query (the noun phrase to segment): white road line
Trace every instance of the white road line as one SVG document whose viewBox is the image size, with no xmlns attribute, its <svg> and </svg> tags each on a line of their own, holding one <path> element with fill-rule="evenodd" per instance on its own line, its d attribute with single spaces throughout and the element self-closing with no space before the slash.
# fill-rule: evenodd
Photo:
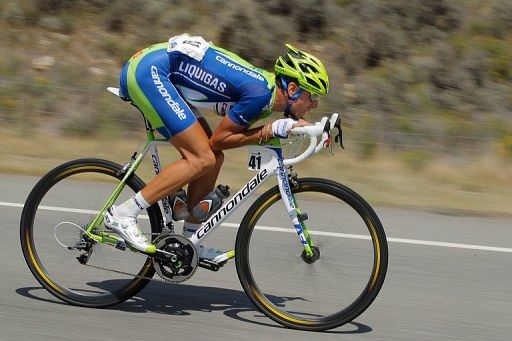
<svg viewBox="0 0 512 341">
<path fill-rule="evenodd" d="M 24 205 L 22 204 L 14 203 L 4 202 L 0 202 L 0 206 L 13 207 L 23 208 Z"/>
<path fill-rule="evenodd" d="M 432 246 L 456 248 L 500 252 L 512 253 L 512 248 L 495 247 L 478 245 L 443 242 L 420 240 L 386 237 L 388 242 L 411 244 Z M 339 233 L 319 231 L 309 231 L 311 235 L 318 235 L 335 237 L 355 239 L 370 240 L 370 236 L 362 235 Z M 256 229 L 278 232 L 284 232 L 295 233 L 295 229 L 287 229 L 278 227 L 264 226 L 257 225 Z M 238 224 L 227 223 L 223 223 L 222 226 L 238 227 Z"/>
<path fill-rule="evenodd" d="M 387 237 L 388 242 L 431 246 L 455 248 L 497 252 L 512 253 L 512 248 L 497 247 L 489 246 L 443 242 L 421 240 L 397 238 Z M 320 231 L 310 231 L 310 235 L 317 235 L 343 238 L 369 240 L 370 236 L 363 235 L 339 233 Z M 54 211 L 90 214 L 97 214 L 99 211 L 49 206 L 41 206 L 40 209 Z M 258 225 L 256 229 L 277 232 L 295 233 L 295 229 L 267 226 L 262 226 Z M 2 202 L 0 200 L 0 206 L 8 207 L 23 208 L 23 204 L 18 203 Z M 221 225 L 228 227 L 233 227 L 238 228 L 239 224 L 229 223 L 224 223 Z M 138 217 L 144 219 L 150 219 L 145 214 Z"/>
<path fill-rule="evenodd" d="M 78 213 L 89 214 L 94 215 L 99 213 L 99 211 L 97 210 L 88 210 L 72 208 L 68 208 L 53 206 L 46 206 L 44 205 L 39 207 L 39 209 L 44 210 L 54 211 L 65 212 Z M 0 206 L 23 208 L 24 206 L 23 204 L 15 203 L 4 202 L 0 202 Z M 146 215 L 139 215 L 139 218 L 145 219 L 149 219 L 150 218 Z"/>
</svg>

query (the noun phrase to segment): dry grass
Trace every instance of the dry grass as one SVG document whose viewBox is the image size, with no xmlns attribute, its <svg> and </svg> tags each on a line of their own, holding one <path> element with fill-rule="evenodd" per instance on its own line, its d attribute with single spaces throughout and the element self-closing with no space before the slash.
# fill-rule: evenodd
<svg viewBox="0 0 512 341">
<path fill-rule="evenodd" d="M 313 176 L 329 178 L 341 182 L 357 191 L 373 205 L 380 206 L 406 207 L 439 211 L 451 214 L 479 214 L 499 216 L 512 216 L 512 188 L 511 184 L 512 164 L 492 159 L 482 159 L 470 162 L 435 161 L 421 170 L 411 170 L 400 158 L 385 155 L 369 160 L 362 160 L 349 152 L 336 148 L 334 157 L 324 152 L 296 167 L 300 176 Z M 123 139 L 109 140 L 48 136 L 21 137 L 3 132 L 0 156 L 0 171 L 4 173 L 41 175 L 61 163 L 74 159 L 88 157 L 104 158 L 120 163 L 126 162 L 144 139 L 144 134 L 139 134 L 129 140 Z M 243 185 L 253 174 L 246 170 L 246 149 L 226 151 L 226 161 L 218 182 L 228 184 L 234 189 Z M 173 147 L 159 149 L 163 162 L 167 163 L 178 157 Z M 147 181 L 152 177 L 151 165 L 147 159 L 137 174 Z"/>
</svg>

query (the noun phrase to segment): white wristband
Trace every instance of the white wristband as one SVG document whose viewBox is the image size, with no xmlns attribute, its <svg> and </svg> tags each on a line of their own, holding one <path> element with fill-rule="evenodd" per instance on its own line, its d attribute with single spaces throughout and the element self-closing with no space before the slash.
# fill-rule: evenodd
<svg viewBox="0 0 512 341">
<path fill-rule="evenodd" d="M 293 127 L 293 124 L 297 122 L 296 121 L 290 118 L 282 118 L 284 119 L 279 119 L 273 122 L 272 125 L 272 133 L 274 137 L 282 138 L 284 139 L 288 137 L 289 133 Z"/>
</svg>

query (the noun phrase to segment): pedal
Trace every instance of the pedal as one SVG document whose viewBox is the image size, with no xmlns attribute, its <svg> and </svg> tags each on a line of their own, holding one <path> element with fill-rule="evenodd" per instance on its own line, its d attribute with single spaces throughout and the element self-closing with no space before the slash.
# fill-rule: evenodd
<svg viewBox="0 0 512 341">
<path fill-rule="evenodd" d="M 206 259 L 202 259 L 200 258 L 198 263 L 199 267 L 201 267 L 207 269 L 211 271 L 217 271 L 227 262 L 224 262 L 220 264 L 214 262 Z"/>
<path fill-rule="evenodd" d="M 126 245 L 125 241 L 123 239 L 119 239 L 115 245 L 115 249 L 116 248 L 120 250 L 125 251 L 127 246 Z"/>
</svg>

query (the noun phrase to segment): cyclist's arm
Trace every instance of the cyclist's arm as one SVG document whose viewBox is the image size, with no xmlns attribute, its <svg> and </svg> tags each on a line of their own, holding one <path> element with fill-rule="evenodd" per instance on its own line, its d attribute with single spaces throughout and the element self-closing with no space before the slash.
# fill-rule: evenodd
<svg viewBox="0 0 512 341">
<path fill-rule="evenodd" d="M 261 137 L 266 138 L 262 134 L 263 127 L 249 128 L 253 122 L 262 117 L 265 106 L 268 106 L 271 98 L 271 94 L 266 87 L 258 87 L 250 89 L 244 89 L 244 94 L 232 108 L 231 108 L 215 130 L 210 140 L 211 150 L 220 150 L 234 148 L 259 142 Z M 271 131 L 265 131 L 267 138 L 273 137 Z"/>
<path fill-rule="evenodd" d="M 259 142 L 261 135 L 264 139 L 266 133 L 269 138 L 272 135 L 271 130 L 263 131 L 266 126 L 261 126 L 254 128 L 248 129 L 247 126 L 243 126 L 236 123 L 226 115 L 221 121 L 213 133 L 212 137 L 210 139 L 210 145 L 213 150 L 221 150 L 234 148 Z"/>
<path fill-rule="evenodd" d="M 273 137 L 272 129 L 272 125 L 271 123 L 254 128 L 248 129 L 248 127 L 239 125 L 227 116 L 225 116 L 213 133 L 212 137 L 210 139 L 210 145 L 213 150 L 221 150 L 239 147 L 267 140 Z M 293 124 L 293 128 L 310 125 L 310 123 L 302 119 Z"/>
<path fill-rule="evenodd" d="M 273 125 L 269 124 L 255 128 L 249 128 L 252 122 L 266 116 L 270 113 L 271 100 L 272 94 L 266 87 L 258 87 L 244 90 L 251 95 L 245 95 L 228 111 L 227 115 L 223 118 L 210 139 L 210 145 L 213 150 L 221 150 L 233 148 L 255 143 L 265 141 L 273 137 L 272 126 Z M 296 127 L 310 124 L 304 120 L 300 120 L 292 125 Z"/>
</svg>

